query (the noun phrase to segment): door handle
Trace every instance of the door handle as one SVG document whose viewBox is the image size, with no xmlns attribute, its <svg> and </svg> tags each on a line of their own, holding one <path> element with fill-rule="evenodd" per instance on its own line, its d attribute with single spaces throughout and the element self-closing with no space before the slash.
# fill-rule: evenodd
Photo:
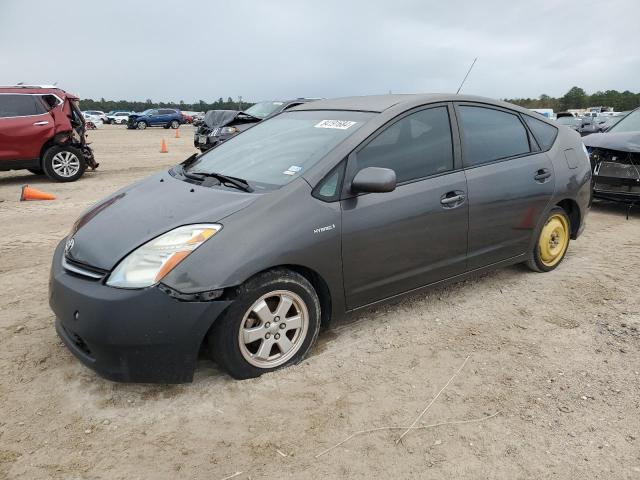
<svg viewBox="0 0 640 480">
<path fill-rule="evenodd" d="M 34 126 L 40 126 L 47 125 L 50 123 L 47 121 L 41 121 L 33 123 Z"/>
<path fill-rule="evenodd" d="M 537 181 L 542 182 L 550 177 L 551 177 L 551 173 L 549 169 L 544 168 L 537 171 L 536 176 L 535 174 L 534 179 Z"/>
<path fill-rule="evenodd" d="M 454 195 L 456 196 L 446 197 L 442 199 L 441 200 L 441 204 L 446 205 L 450 205 L 456 203 L 464 198 L 460 195 Z"/>
<path fill-rule="evenodd" d="M 465 197 L 463 192 L 457 191 L 451 191 L 444 194 L 441 198 L 440 203 L 446 208 L 450 208 L 456 206 L 464 201 Z"/>
</svg>

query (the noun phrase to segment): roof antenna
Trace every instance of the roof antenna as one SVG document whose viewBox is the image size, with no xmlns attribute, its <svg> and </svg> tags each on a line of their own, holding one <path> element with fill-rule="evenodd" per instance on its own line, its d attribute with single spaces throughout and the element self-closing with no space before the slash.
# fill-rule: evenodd
<svg viewBox="0 0 640 480">
<path fill-rule="evenodd" d="M 457 94 L 459 93 L 467 78 L 476 62 L 478 58 L 477 56 L 473 61 L 459 87 L 456 93 Z"/>
</svg>

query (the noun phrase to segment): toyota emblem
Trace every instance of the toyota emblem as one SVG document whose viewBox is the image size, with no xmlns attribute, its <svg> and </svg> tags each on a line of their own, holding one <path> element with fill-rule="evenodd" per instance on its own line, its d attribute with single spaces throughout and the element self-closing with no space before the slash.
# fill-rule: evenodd
<svg viewBox="0 0 640 480">
<path fill-rule="evenodd" d="M 68 254 L 73 247 L 75 242 L 74 238 L 69 238 L 71 239 L 68 239 L 65 245 L 64 252 L 65 250 L 65 254 Z"/>
</svg>

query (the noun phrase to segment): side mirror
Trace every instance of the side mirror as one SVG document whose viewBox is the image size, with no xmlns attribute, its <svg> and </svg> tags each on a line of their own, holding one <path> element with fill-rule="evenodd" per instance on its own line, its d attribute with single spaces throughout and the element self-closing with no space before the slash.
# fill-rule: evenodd
<svg viewBox="0 0 640 480">
<path fill-rule="evenodd" d="M 355 192 L 376 193 L 390 192 L 396 189 L 396 174 L 394 170 L 386 168 L 372 167 L 368 167 L 359 171 L 352 180 L 351 186 L 351 190 Z"/>
</svg>

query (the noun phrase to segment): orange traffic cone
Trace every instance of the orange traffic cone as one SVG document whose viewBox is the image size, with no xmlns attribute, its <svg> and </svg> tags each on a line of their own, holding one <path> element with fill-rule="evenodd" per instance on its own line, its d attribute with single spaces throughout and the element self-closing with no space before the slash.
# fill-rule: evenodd
<svg viewBox="0 0 640 480">
<path fill-rule="evenodd" d="M 179 127 L 177 130 L 176 128 L 175 134 L 175 138 L 180 138 Z"/>
<path fill-rule="evenodd" d="M 27 184 L 22 187 L 22 191 L 20 201 L 43 200 L 55 200 L 57 196 L 44 192 L 40 191 L 34 188 L 29 187 Z"/>
<path fill-rule="evenodd" d="M 168 153 L 168 151 L 166 143 L 164 138 L 163 137 L 161 144 L 161 148 L 160 153 Z"/>
</svg>

